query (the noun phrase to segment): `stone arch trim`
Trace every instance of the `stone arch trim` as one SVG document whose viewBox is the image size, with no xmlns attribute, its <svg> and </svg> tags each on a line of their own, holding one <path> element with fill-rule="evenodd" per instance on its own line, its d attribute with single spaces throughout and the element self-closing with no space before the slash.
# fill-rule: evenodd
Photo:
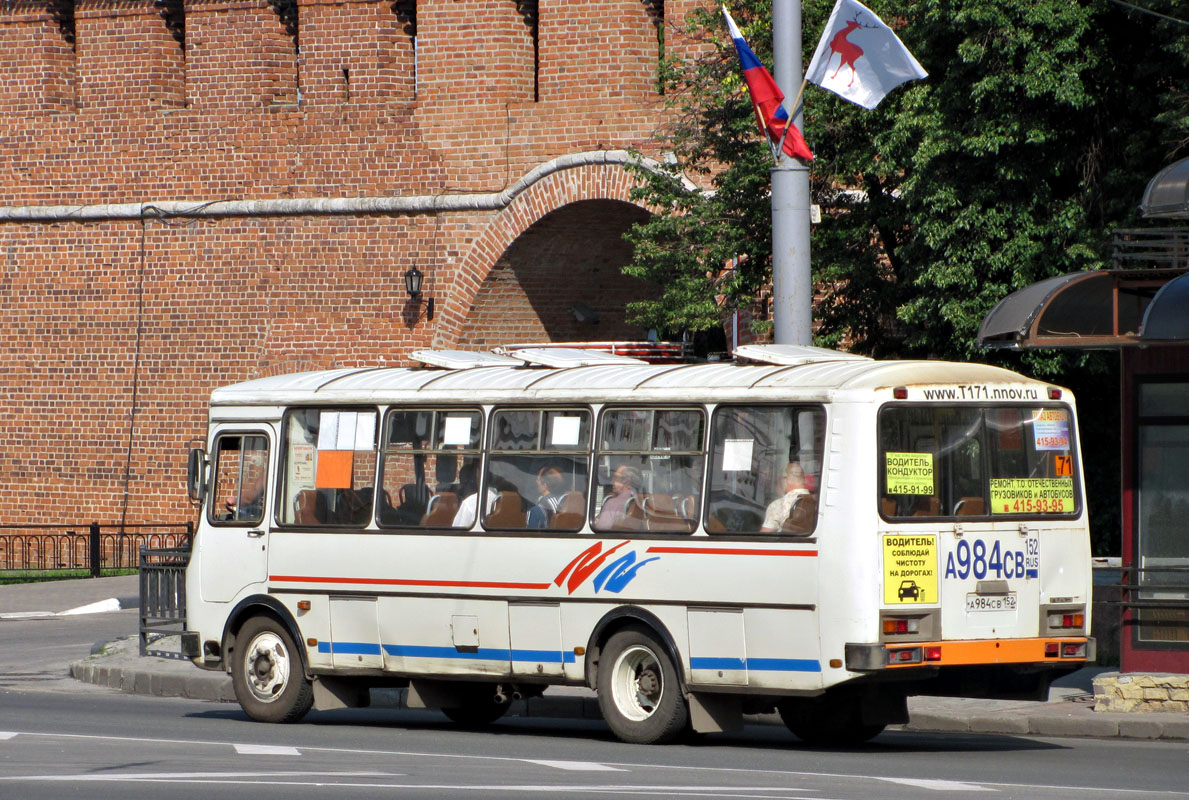
<svg viewBox="0 0 1189 800">
<path fill-rule="evenodd" d="M 618 163 L 587 164 L 549 174 L 520 191 L 505 208 L 493 217 L 453 271 L 452 291 L 440 311 L 441 320 L 434 333 L 433 348 L 449 348 L 455 346 L 482 284 L 499 258 L 521 234 L 549 213 L 571 203 L 587 200 L 618 200 L 651 211 L 647 206 L 630 197 L 631 190 L 638 185 L 634 177 Z"/>
</svg>

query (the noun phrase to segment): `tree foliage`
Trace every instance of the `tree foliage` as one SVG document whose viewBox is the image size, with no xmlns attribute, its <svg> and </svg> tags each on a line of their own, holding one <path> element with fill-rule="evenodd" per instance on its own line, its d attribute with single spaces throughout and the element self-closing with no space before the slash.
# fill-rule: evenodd
<svg viewBox="0 0 1189 800">
<path fill-rule="evenodd" d="M 1106 265 L 1109 229 L 1139 223 L 1135 208 L 1146 182 L 1159 168 L 1189 148 L 1189 38 L 1184 27 L 1101 0 L 873 0 L 868 5 L 891 25 L 930 73 L 927 80 L 903 85 L 870 112 L 811 85 L 804 94 L 805 133 L 817 156 L 811 167 L 813 197 L 824 215 L 812 234 L 812 265 L 819 296 L 815 306 L 818 342 L 881 355 L 971 358 L 978 324 L 992 305 L 1012 290 L 1052 275 Z M 757 131 L 734 51 L 716 7 L 691 14 L 685 34 L 706 47 L 701 58 L 667 64 L 667 95 L 676 113 L 665 139 L 674 156 L 668 176 L 642 171 L 640 197 L 662 211 L 629 233 L 636 255 L 625 271 L 663 287 L 658 300 L 633 303 L 628 310 L 641 324 L 671 332 L 720 326 L 725 312 L 750 302 L 771 276 L 769 150 Z M 739 0 L 730 6 L 749 44 L 771 66 L 771 0 Z M 832 5 L 831 0 L 803 0 L 804 60 L 807 64 Z M 1036 357 L 1031 369 L 1047 373 L 1068 366 L 1062 359 Z M 1174 15 L 1176 0 L 1150 0 L 1151 9 Z M 680 182 L 682 174 L 707 188 L 694 191 Z"/>
<path fill-rule="evenodd" d="M 1189 28 L 1103 0 L 869 0 L 868 4 L 899 36 L 931 75 L 894 90 L 875 110 L 868 111 L 812 85 L 804 93 L 805 134 L 817 158 L 811 165 L 811 193 L 823 216 L 811 233 L 817 343 L 882 356 L 994 360 L 1038 376 L 1057 376 L 1099 413 L 1081 416 L 1086 457 L 1103 467 L 1090 477 L 1091 497 L 1116 497 L 1118 436 L 1116 359 L 1070 352 L 989 353 L 976 350 L 979 323 L 994 304 L 1015 289 L 1061 273 L 1109 266 L 1109 235 L 1114 228 L 1143 225 L 1136 209 L 1146 183 L 1164 164 L 1189 154 Z M 670 334 L 720 327 L 728 311 L 749 305 L 771 278 L 770 153 L 756 125 L 731 41 L 716 7 L 694 12 L 684 34 L 703 46 L 698 57 L 665 65 L 673 122 L 664 135 L 672 155 L 665 174 L 641 169 L 638 196 L 659 211 L 629 233 L 635 258 L 623 271 L 661 286 L 660 296 L 628 306 L 636 321 Z M 731 0 L 731 11 L 757 55 L 771 68 L 771 0 Z M 808 63 L 834 0 L 802 0 L 804 63 Z M 1117 505 L 1100 504 L 1096 550 L 1117 549 Z M 1173 17 L 1184 7 L 1177 0 L 1143 0 L 1144 7 Z"/>
</svg>

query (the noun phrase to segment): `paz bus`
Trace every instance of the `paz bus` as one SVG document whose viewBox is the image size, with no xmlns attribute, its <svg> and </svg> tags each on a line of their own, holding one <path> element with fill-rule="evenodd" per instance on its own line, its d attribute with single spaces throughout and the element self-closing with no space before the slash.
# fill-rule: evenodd
<svg viewBox="0 0 1189 800">
<path fill-rule="evenodd" d="M 1090 552 L 1074 400 L 1067 390 L 992 366 L 931 361 L 883 361 L 806 346 L 756 345 L 737 348 L 733 362 L 653 365 L 628 356 L 563 348 L 526 348 L 505 354 L 418 350 L 414 367 L 333 370 L 251 380 L 212 392 L 206 446 L 190 453 L 189 490 L 202 509 L 188 569 L 185 653 L 199 668 L 229 671 L 240 706 L 255 721 L 294 722 L 311 710 L 365 705 L 373 687 L 405 687 L 408 707 L 437 709 L 471 727 L 496 721 L 515 699 L 537 696 L 553 685 L 590 687 L 613 734 L 630 743 L 666 742 L 683 733 L 737 730 L 745 714 L 777 710 L 794 735 L 813 744 L 858 743 L 907 718 L 906 697 L 921 694 L 1044 699 L 1052 679 L 1092 661 Z"/>
</svg>

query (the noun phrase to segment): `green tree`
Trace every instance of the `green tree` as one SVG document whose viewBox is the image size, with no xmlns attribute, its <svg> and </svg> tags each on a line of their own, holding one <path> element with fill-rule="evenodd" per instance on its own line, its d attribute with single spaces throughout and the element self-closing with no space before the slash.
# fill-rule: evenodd
<svg viewBox="0 0 1189 800">
<path fill-rule="evenodd" d="M 1019 355 L 978 351 L 976 330 L 990 307 L 1012 291 L 1055 274 L 1109 266 L 1109 231 L 1142 224 L 1136 208 L 1147 181 L 1163 166 L 1189 151 L 1189 28 L 1101 0 L 871 0 L 868 4 L 901 38 L 931 75 L 899 87 L 870 112 L 811 85 L 804 94 L 805 134 L 817 157 L 811 166 L 811 192 L 823 215 L 811 234 L 817 343 L 882 356 L 993 360 L 1040 377 L 1057 376 L 1100 414 L 1082 421 L 1087 460 L 1103 465 L 1090 495 L 1116 497 L 1118 401 L 1114 358 L 1042 350 Z M 673 153 L 666 175 L 639 169 L 639 196 L 659 212 L 627 234 L 635 255 L 624 271 L 662 287 L 658 297 L 628 306 L 636 322 L 673 334 L 720 327 L 727 313 L 750 304 L 771 278 L 770 153 L 757 129 L 734 51 L 717 7 L 692 13 L 684 34 L 705 46 L 697 59 L 666 64 L 666 94 L 674 114 L 663 145 Z M 771 68 L 771 0 L 733 0 L 731 11 L 756 54 Z M 804 62 L 809 62 L 833 0 L 803 0 Z M 1118 505 L 1099 513 L 1099 551 L 1109 550 Z M 1178 0 L 1141 0 L 1150 10 L 1176 17 Z"/>
</svg>

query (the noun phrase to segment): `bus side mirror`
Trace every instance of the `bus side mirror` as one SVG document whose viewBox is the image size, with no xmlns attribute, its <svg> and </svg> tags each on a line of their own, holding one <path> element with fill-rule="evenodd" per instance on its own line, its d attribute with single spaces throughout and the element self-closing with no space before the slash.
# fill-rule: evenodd
<svg viewBox="0 0 1189 800">
<path fill-rule="evenodd" d="M 208 463 L 206 452 L 200 448 L 193 448 L 189 452 L 187 475 L 187 493 L 191 500 L 197 503 L 201 503 L 206 493 L 206 475 Z"/>
</svg>

